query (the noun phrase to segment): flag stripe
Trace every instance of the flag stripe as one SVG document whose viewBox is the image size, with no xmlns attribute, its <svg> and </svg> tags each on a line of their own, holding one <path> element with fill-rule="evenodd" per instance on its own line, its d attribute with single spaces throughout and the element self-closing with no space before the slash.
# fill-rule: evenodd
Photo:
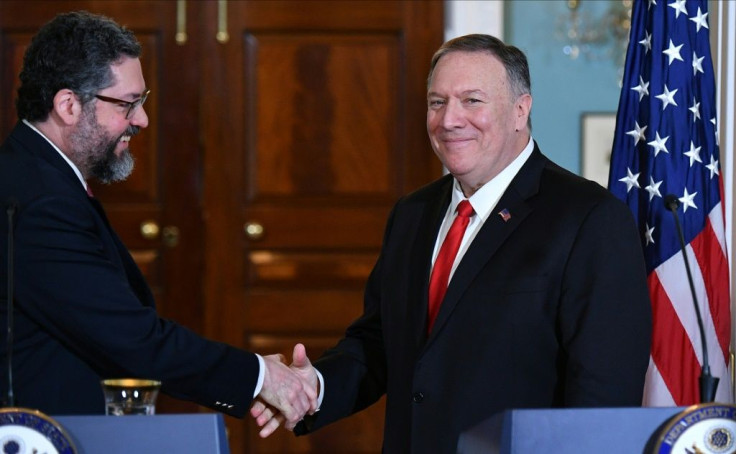
<svg viewBox="0 0 736 454">
<path fill-rule="evenodd" d="M 649 365 L 646 376 L 643 403 L 644 406 L 676 406 L 675 402 L 662 376 L 653 359 L 650 357 Z"/>
<path fill-rule="evenodd" d="M 687 333 L 684 329 L 675 310 L 656 273 L 651 273 L 648 280 L 654 320 L 652 335 L 652 358 L 658 368 L 664 383 L 670 391 L 676 405 L 680 406 L 697 400 L 698 385 L 696 379 L 699 369 L 698 361 Z"/>
<path fill-rule="evenodd" d="M 723 208 L 723 204 L 719 203 L 708 215 L 708 220 L 710 223 L 714 234 L 718 242 L 722 254 L 725 258 L 727 255 L 727 251 L 725 235 L 725 225 Z"/>
<path fill-rule="evenodd" d="M 691 350 L 697 361 L 694 370 L 685 359 L 682 364 L 683 371 L 689 370 L 697 380 L 701 373 L 700 364 L 702 364 L 702 347 L 701 336 L 688 279 L 686 275 L 683 255 L 679 254 L 672 257 L 656 270 L 659 282 L 666 295 L 666 299 L 676 312 L 679 325 L 684 331 L 689 340 Z M 708 349 L 708 360 L 712 376 L 723 378 L 725 383 L 728 378 L 727 357 L 722 351 L 710 311 L 710 307 L 702 273 L 700 267 L 696 266 L 695 252 L 689 244 L 686 251 L 691 268 L 693 281 Z M 672 339 L 660 338 L 657 342 L 664 342 L 656 348 L 671 348 L 678 343 L 673 343 Z M 680 355 L 684 358 L 688 358 L 689 352 L 684 351 L 685 347 L 679 347 L 683 350 L 678 352 L 677 348 L 672 352 L 675 359 Z M 667 319 L 660 320 L 655 318 L 655 326 L 660 323 L 667 325 L 671 322 Z M 719 393 L 724 390 L 731 391 L 727 384 L 718 388 Z M 684 401 L 679 405 L 688 405 L 700 401 L 696 399 L 695 401 Z M 672 392 L 677 395 L 677 390 Z"/>
<path fill-rule="evenodd" d="M 727 260 L 717 241 L 716 236 L 709 219 L 706 228 L 691 243 L 699 268 L 708 270 L 712 272 L 702 275 L 707 296 L 710 318 L 713 322 L 716 339 L 725 361 L 727 362 L 730 342 L 730 315 L 727 310 L 724 315 L 724 307 L 728 309 L 729 289 L 728 281 L 716 277 L 728 274 Z"/>
</svg>

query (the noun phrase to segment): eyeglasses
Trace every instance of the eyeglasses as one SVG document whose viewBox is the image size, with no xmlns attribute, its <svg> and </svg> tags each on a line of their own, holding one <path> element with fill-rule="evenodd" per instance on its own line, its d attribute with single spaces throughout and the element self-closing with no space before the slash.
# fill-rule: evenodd
<svg viewBox="0 0 736 454">
<path fill-rule="evenodd" d="M 119 99 L 96 94 L 95 97 L 100 100 L 106 102 L 116 104 L 122 107 L 127 107 L 127 111 L 124 119 L 129 119 L 130 117 L 139 106 L 143 105 L 147 98 L 151 90 L 149 89 L 144 92 L 140 98 L 134 101 L 127 101 Z"/>
</svg>

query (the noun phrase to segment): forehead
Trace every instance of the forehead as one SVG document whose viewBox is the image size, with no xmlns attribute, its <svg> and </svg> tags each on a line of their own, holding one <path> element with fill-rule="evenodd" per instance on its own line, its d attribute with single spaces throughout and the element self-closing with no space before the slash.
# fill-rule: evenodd
<svg viewBox="0 0 736 454">
<path fill-rule="evenodd" d="M 429 92 L 440 90 L 489 90 L 507 85 L 506 69 L 496 56 L 488 52 L 481 51 L 475 52 L 455 51 L 442 56 L 438 61 L 432 74 L 429 87 Z"/>
<path fill-rule="evenodd" d="M 139 58 L 123 57 L 120 61 L 116 62 L 111 65 L 111 70 L 114 80 L 112 87 L 120 90 L 127 94 L 132 94 L 141 93 L 145 88 L 145 82 L 143 77 L 141 64 Z"/>
</svg>

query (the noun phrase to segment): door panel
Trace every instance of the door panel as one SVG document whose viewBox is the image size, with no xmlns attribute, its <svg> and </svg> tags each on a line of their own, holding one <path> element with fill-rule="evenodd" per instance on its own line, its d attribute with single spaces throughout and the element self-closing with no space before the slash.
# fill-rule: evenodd
<svg viewBox="0 0 736 454">
<path fill-rule="evenodd" d="M 396 176 L 392 158 L 398 132 L 394 121 L 398 116 L 399 37 L 386 33 L 346 33 L 320 34 L 295 32 L 274 34 L 256 33 L 247 35 L 245 61 L 249 62 L 246 80 L 255 79 L 256 83 L 244 91 L 248 110 L 255 113 L 246 132 L 248 166 L 245 171 L 250 183 L 246 189 L 245 198 L 251 200 L 273 197 L 303 198 L 313 196 L 392 196 Z"/>
</svg>

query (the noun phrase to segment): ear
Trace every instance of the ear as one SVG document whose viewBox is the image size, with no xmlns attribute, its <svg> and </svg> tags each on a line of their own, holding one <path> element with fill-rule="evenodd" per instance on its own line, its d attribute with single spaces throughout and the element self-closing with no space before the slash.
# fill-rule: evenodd
<svg viewBox="0 0 736 454">
<path fill-rule="evenodd" d="M 61 89 L 54 95 L 52 114 L 56 116 L 64 125 L 72 125 L 76 123 L 82 112 L 82 106 L 76 94 L 69 89 Z"/>
<path fill-rule="evenodd" d="M 530 114 L 532 103 L 532 98 L 530 94 L 523 94 L 516 100 L 515 109 L 516 118 L 515 119 L 515 130 L 520 131 L 526 129 L 528 119 Z"/>
</svg>

